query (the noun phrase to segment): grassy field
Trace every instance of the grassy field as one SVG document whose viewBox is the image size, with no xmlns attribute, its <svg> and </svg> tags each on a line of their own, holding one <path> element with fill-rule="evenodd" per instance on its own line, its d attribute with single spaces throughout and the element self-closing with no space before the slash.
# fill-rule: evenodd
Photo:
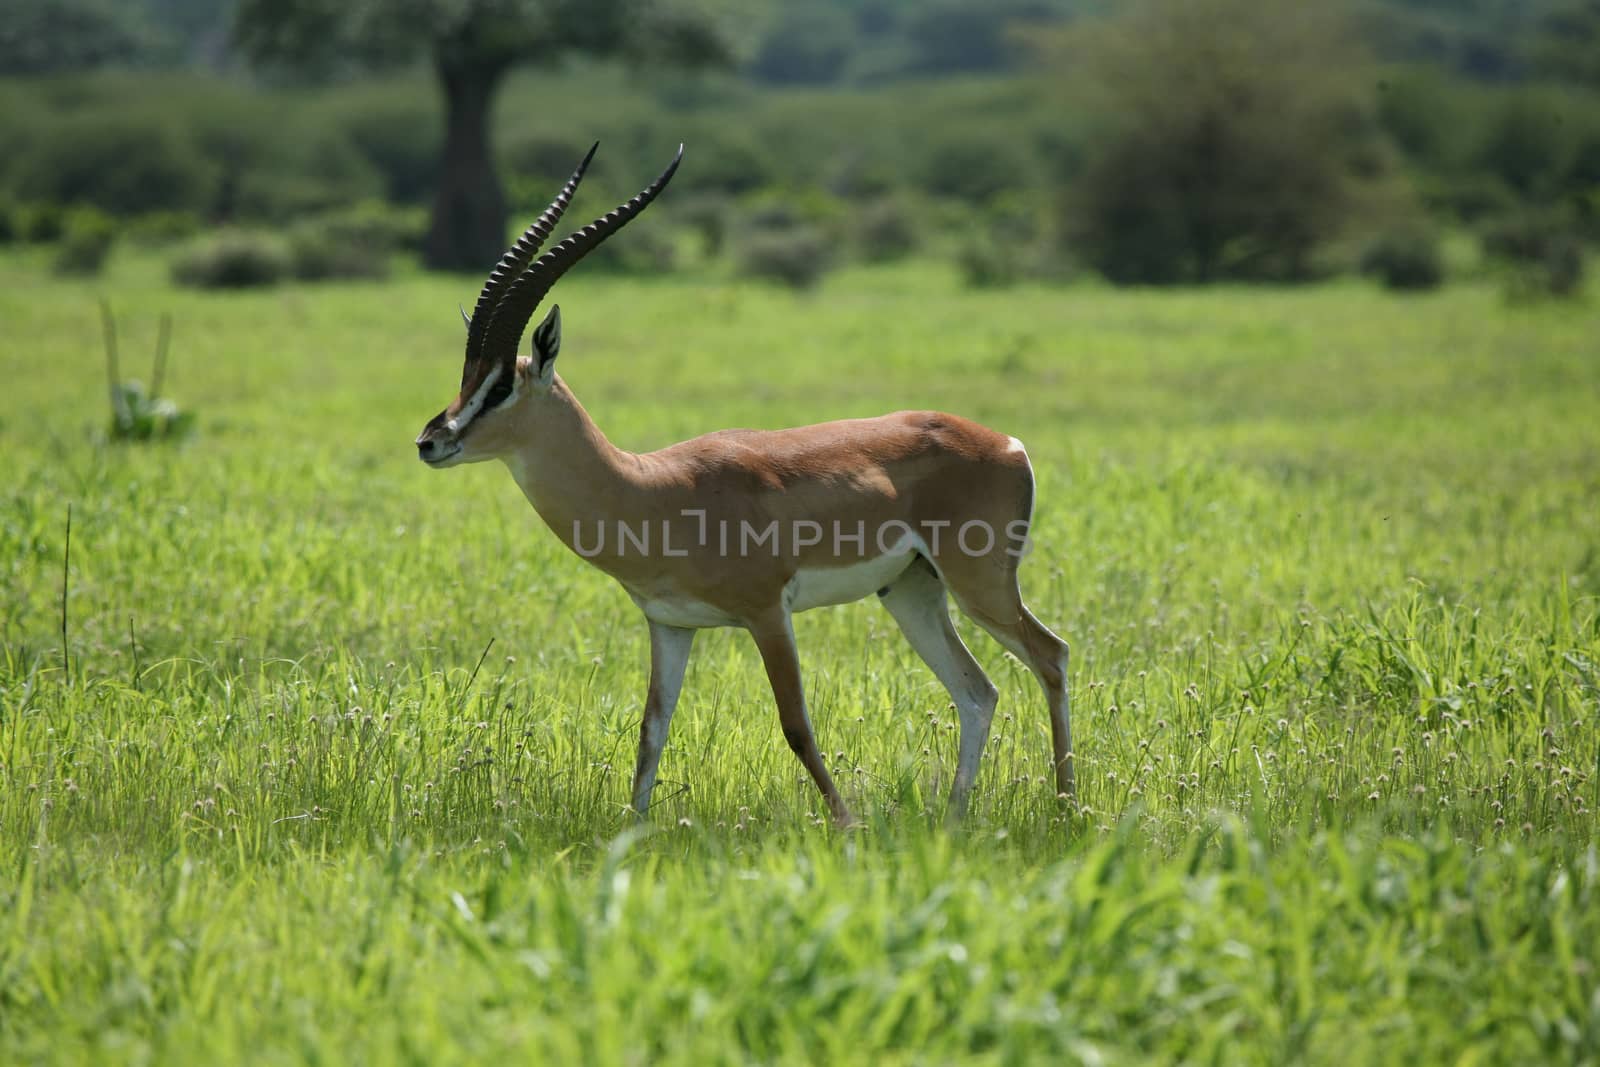
<svg viewBox="0 0 1600 1067">
<path fill-rule="evenodd" d="M 155 264 L 131 258 L 98 285 L 53 280 L 33 260 L 0 261 L 0 446 L 0 1062 L 707 1062 L 1595 1062 L 1600 1056 L 1600 742 L 1600 318 L 1592 305 L 1508 307 L 1492 287 L 1400 299 L 1355 284 L 1289 291 L 1120 292 L 1086 286 L 971 294 L 934 266 L 842 273 L 809 298 L 688 276 L 646 282 L 578 277 L 563 285 L 563 374 L 617 443 L 642 450 L 723 425 L 773 426 L 915 406 L 959 411 L 1026 440 L 1039 475 L 1036 552 L 1022 574 L 1034 610 L 1072 642 L 1080 808 L 1052 796 L 1044 703 L 1022 666 L 963 625 L 1003 696 L 966 827 L 938 826 L 955 755 L 954 712 L 876 603 L 824 610 L 796 620 L 820 740 L 865 827 L 837 832 L 785 744 L 749 639 L 717 631 L 698 642 L 647 828 L 624 816 L 646 657 L 645 627 L 622 592 L 558 546 L 499 467 L 432 473 L 415 461 L 411 438 L 456 388 L 467 280 L 427 278 L 213 297 L 169 290 Z M 95 297 L 103 291 L 121 313 L 124 367 L 139 370 L 164 309 L 177 319 L 170 391 L 199 416 L 196 436 L 180 446 L 109 445 Z M 65 672 L 60 599 L 67 505 L 73 507 Z"/>
</svg>

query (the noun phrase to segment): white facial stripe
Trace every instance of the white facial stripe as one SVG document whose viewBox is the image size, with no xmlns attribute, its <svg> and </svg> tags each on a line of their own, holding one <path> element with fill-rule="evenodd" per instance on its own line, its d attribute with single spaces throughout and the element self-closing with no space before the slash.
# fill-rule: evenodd
<svg viewBox="0 0 1600 1067">
<path fill-rule="evenodd" d="M 447 421 L 446 428 L 453 434 L 459 433 L 479 412 L 489 391 L 502 373 L 502 366 L 497 364 L 492 369 L 473 396 L 454 417 Z"/>
</svg>

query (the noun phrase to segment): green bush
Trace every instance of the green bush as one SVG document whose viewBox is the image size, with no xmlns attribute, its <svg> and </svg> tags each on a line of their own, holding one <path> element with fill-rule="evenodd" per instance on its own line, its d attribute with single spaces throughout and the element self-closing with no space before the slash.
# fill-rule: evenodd
<svg viewBox="0 0 1600 1067">
<path fill-rule="evenodd" d="M 780 282 L 794 289 L 807 289 L 815 286 L 833 263 L 831 242 L 822 229 L 813 225 L 798 224 L 780 227 L 752 229 L 741 240 L 738 258 L 739 269 L 745 276 Z"/>
<path fill-rule="evenodd" d="M 381 179 L 349 143 L 330 133 L 317 138 L 309 138 L 298 147 L 304 150 L 305 158 L 299 161 L 284 157 L 272 157 L 248 169 L 226 171 L 224 182 L 231 195 L 225 209 L 218 208 L 218 217 L 289 221 L 377 196 L 381 190 Z"/>
<path fill-rule="evenodd" d="M 18 206 L 6 200 L 0 198 L 0 245 L 6 245 L 18 241 L 21 237 L 18 214 Z"/>
<path fill-rule="evenodd" d="M 116 223 L 110 216 L 93 207 L 78 207 L 67 213 L 62 237 L 57 246 L 54 264 L 55 272 L 65 275 L 90 276 L 99 274 L 115 243 L 117 235 Z"/>
<path fill-rule="evenodd" d="M 700 254 L 709 259 L 721 255 L 726 243 L 733 211 L 729 198 L 718 194 L 688 195 L 672 205 L 675 213 L 674 217 L 698 239 Z"/>
<path fill-rule="evenodd" d="M 1004 194 L 1026 189 L 1037 181 L 1038 161 L 1015 137 L 983 128 L 970 128 L 939 135 L 926 147 L 919 169 L 919 184 L 928 193 L 976 204 L 986 204 Z"/>
<path fill-rule="evenodd" d="M 273 284 L 289 275 L 305 280 L 388 277 L 394 252 L 419 244 L 425 222 L 420 210 L 394 207 L 378 202 L 369 202 L 305 219 L 290 226 L 286 238 L 250 230 L 222 230 L 203 236 L 183 247 L 173 263 L 173 278 L 181 284 L 205 288 L 242 287 Z"/>
<path fill-rule="evenodd" d="M 197 238 L 182 249 L 171 264 L 171 275 L 176 284 L 198 288 L 240 288 L 275 285 L 289 275 L 294 264 L 291 252 L 283 241 L 271 235 L 247 230 L 223 230 Z"/>
<path fill-rule="evenodd" d="M 47 202 L 37 202 L 17 207 L 15 214 L 17 235 L 20 240 L 30 243 L 53 243 L 61 238 L 65 223 L 65 212 L 58 204 Z"/>
<path fill-rule="evenodd" d="M 752 232 L 797 227 L 811 227 L 832 234 L 842 230 L 848 218 L 847 205 L 819 188 L 806 188 L 789 191 L 772 190 L 744 199 L 738 222 L 741 230 Z"/>
<path fill-rule="evenodd" d="M 1545 258 L 1551 246 L 1569 235 L 1568 221 L 1561 213 L 1546 211 L 1524 211 L 1511 213 L 1492 220 L 1482 228 L 1481 235 L 1484 251 L 1491 256 L 1504 260 L 1531 262 Z"/>
<path fill-rule="evenodd" d="M 1516 195 L 1500 178 L 1488 173 L 1473 172 L 1464 174 L 1424 175 L 1419 178 L 1419 186 L 1425 204 L 1431 209 L 1468 224 L 1474 224 L 1515 210 L 1518 202 Z"/>
<path fill-rule="evenodd" d="M 297 107 L 286 116 L 287 100 L 264 95 L 247 97 L 222 94 L 189 106 L 186 127 L 216 175 L 209 197 L 176 205 L 199 210 L 209 218 L 227 220 L 254 219 L 289 221 L 382 194 L 384 181 L 325 108 Z"/>
<path fill-rule="evenodd" d="M 1369 244 L 1363 253 L 1360 264 L 1362 273 L 1375 277 L 1388 289 L 1405 291 L 1421 291 L 1438 287 L 1444 281 L 1444 263 L 1438 239 L 1433 232 L 1417 227 L 1404 227 L 1383 234 Z"/>
<path fill-rule="evenodd" d="M 1025 273 L 1018 250 L 989 232 L 981 232 L 966 236 L 957 250 L 956 263 L 964 284 L 971 288 L 1003 288 L 1017 283 Z"/>
<path fill-rule="evenodd" d="M 340 239 L 334 231 L 316 222 L 296 224 L 290 231 L 288 240 L 292 274 L 302 280 L 349 279 L 381 279 L 389 276 L 390 254 L 388 248 Z"/>
<path fill-rule="evenodd" d="M 875 146 L 855 146 L 836 154 L 830 161 L 822 178 L 823 185 L 838 196 L 857 201 L 873 201 L 891 196 L 909 184 L 901 173 L 902 168 Z"/>
<path fill-rule="evenodd" d="M 443 126 L 437 108 L 421 101 L 399 100 L 379 100 L 349 107 L 338 120 L 339 128 L 365 160 L 383 179 L 386 199 L 394 203 L 423 204 L 431 197 L 436 181 Z"/>
<path fill-rule="evenodd" d="M 177 124 L 135 112 L 117 115 L 109 112 L 65 116 L 39 133 L 15 165 L 17 189 L 21 195 L 42 202 L 88 204 L 118 216 L 167 209 L 188 209 L 208 201 L 214 189 L 217 173 Z"/>
<path fill-rule="evenodd" d="M 1507 295 L 1515 300 L 1534 299 L 1545 297 L 1568 298 L 1579 294 L 1586 273 L 1582 246 L 1576 241 L 1569 238 L 1551 242 L 1539 258 L 1505 261 L 1506 270 L 1505 281 Z"/>
<path fill-rule="evenodd" d="M 904 258 L 916 250 L 922 237 L 919 221 L 913 208 L 900 198 L 884 197 L 864 205 L 857 213 L 852 232 L 861 258 L 869 262 L 886 262 Z"/>
<path fill-rule="evenodd" d="M 1587 193 L 1577 197 L 1574 207 L 1577 230 L 1590 243 L 1600 243 L 1600 181 L 1597 181 Z"/>
<path fill-rule="evenodd" d="M 1542 264 L 1542 269 L 1538 280 L 1542 292 L 1555 297 L 1571 297 L 1580 295 L 1586 273 L 1585 253 L 1582 245 L 1575 237 L 1569 236 L 1551 246 Z"/>
<path fill-rule="evenodd" d="M 1563 211 L 1530 211 L 1498 219 L 1483 229 L 1482 242 L 1486 253 L 1503 264 L 1507 270 L 1508 294 L 1516 298 L 1547 296 L 1572 297 L 1581 290 L 1585 269 L 1583 244 L 1573 229 L 1573 220 Z"/>
<path fill-rule="evenodd" d="M 425 231 L 426 219 L 420 209 L 395 207 L 381 202 L 369 201 L 297 223 L 290 230 L 289 243 L 294 275 L 301 279 L 361 278 L 380 279 L 388 276 L 392 257 L 398 250 L 419 248 Z"/>
<path fill-rule="evenodd" d="M 204 228 L 199 215 L 189 211 L 168 210 L 141 214 L 126 221 L 122 227 L 124 235 L 132 242 L 148 245 L 164 245 L 194 237 Z"/>
<path fill-rule="evenodd" d="M 420 250 L 427 232 L 428 218 L 424 209 L 413 207 L 400 207 L 376 200 L 368 200 L 322 214 L 311 220 L 334 240 L 375 250 L 384 253 Z"/>
<path fill-rule="evenodd" d="M 645 275 L 666 273 L 676 269 L 678 262 L 677 246 L 670 229 L 662 225 L 658 219 L 631 226 L 625 238 L 606 242 L 585 260 L 586 269 L 608 273 Z"/>
<path fill-rule="evenodd" d="M 1384 131 L 1409 159 L 1434 172 L 1455 171 L 1472 151 L 1473 139 L 1480 138 L 1485 117 L 1469 86 L 1438 69 L 1424 68 L 1404 71 L 1379 83 L 1376 116 Z"/>
<path fill-rule="evenodd" d="M 773 159 L 773 155 L 753 138 L 744 134 L 717 129 L 708 129 L 697 132 L 694 137 L 692 162 L 696 189 L 737 196 L 780 183 L 781 173 Z"/>
<path fill-rule="evenodd" d="M 1547 195 L 1559 188 L 1578 149 L 1575 116 L 1569 114 L 1569 100 L 1553 92 L 1535 92 L 1530 90 L 1511 94 L 1501 101 L 1473 161 L 1479 170 L 1495 175 L 1523 197 Z"/>
<path fill-rule="evenodd" d="M 1064 248 L 1057 248 L 1051 232 L 1039 226 L 1040 211 L 1023 197 L 1001 199 L 990 210 L 981 213 L 963 212 L 955 220 L 962 238 L 956 248 L 955 261 L 964 284 L 974 288 L 996 288 L 1009 286 L 1026 279 L 1066 278 L 1076 266 Z"/>
</svg>

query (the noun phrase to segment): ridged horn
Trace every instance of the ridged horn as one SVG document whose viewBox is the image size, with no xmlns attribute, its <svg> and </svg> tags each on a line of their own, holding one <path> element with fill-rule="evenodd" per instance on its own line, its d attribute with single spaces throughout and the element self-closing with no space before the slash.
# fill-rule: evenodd
<svg viewBox="0 0 1600 1067">
<path fill-rule="evenodd" d="M 539 258 L 506 289 L 490 320 L 481 351 L 485 360 L 514 362 L 521 337 L 535 309 L 564 273 L 644 210 L 665 189 L 682 160 L 684 149 L 681 143 L 673 160 L 655 180 L 635 197 L 564 239 Z"/>
<path fill-rule="evenodd" d="M 466 359 L 469 364 L 482 357 L 484 339 L 492 319 L 505 291 L 521 276 L 558 223 L 569 204 L 598 148 L 596 141 L 556 197 L 505 253 L 489 275 L 478 297 L 473 314 L 467 321 Z"/>
</svg>

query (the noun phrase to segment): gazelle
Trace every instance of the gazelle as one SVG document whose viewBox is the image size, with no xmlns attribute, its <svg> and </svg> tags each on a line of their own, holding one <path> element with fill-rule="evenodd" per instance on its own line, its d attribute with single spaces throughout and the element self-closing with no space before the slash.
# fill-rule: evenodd
<svg viewBox="0 0 1600 1067">
<path fill-rule="evenodd" d="M 842 824 L 851 819 L 813 738 L 791 620 L 792 613 L 878 595 L 912 646 L 948 691 L 960 718 L 959 754 L 948 807 L 952 817 L 964 814 L 990 728 L 998 693 L 951 625 L 945 596 L 1034 672 L 1049 704 L 1057 791 L 1073 795 L 1073 761 L 1068 704 L 1068 645 L 1034 618 L 1022 601 L 1016 577 L 1032 514 L 1034 479 L 1026 452 L 1018 440 L 951 414 L 908 412 L 773 431 L 723 430 L 642 455 L 613 446 L 553 368 L 563 339 L 558 306 L 533 331 L 531 357 L 517 357 L 521 336 L 542 298 L 567 270 L 646 208 L 667 186 L 684 154 L 681 145 L 670 166 L 637 196 L 534 258 L 569 204 L 595 151 L 593 147 L 552 202 L 490 272 L 468 321 L 465 364 L 459 393 L 416 437 L 420 460 L 434 468 L 500 458 L 538 514 L 563 543 L 622 584 L 649 622 L 651 662 L 632 792 L 633 810 L 644 816 L 697 628 L 732 626 L 747 629 L 756 643 L 775 697 L 783 734 Z"/>
</svg>

